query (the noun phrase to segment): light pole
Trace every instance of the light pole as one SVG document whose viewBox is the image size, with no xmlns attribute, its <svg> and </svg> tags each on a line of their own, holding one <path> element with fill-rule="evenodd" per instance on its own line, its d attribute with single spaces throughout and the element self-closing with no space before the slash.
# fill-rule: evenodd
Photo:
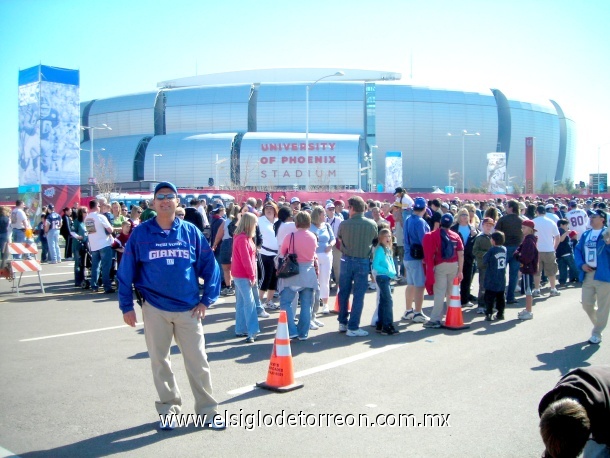
<svg viewBox="0 0 610 458">
<path fill-rule="evenodd" d="M 156 182 L 156 158 L 158 157 L 162 157 L 162 154 L 153 154 L 153 182 Z"/>
<path fill-rule="evenodd" d="M 218 187 L 218 165 L 229 160 L 229 158 L 224 158 L 219 160 L 218 155 L 219 154 L 216 154 L 215 169 L 215 187 L 219 188 Z"/>
<path fill-rule="evenodd" d="M 93 197 L 93 192 L 95 180 L 93 176 L 93 169 L 94 133 L 95 130 L 112 130 L 112 128 L 105 123 L 100 126 L 81 126 L 81 130 L 88 130 L 90 135 L 90 169 L 89 182 L 91 186 L 90 189 L 90 196 Z"/>
<path fill-rule="evenodd" d="M 472 133 L 468 133 L 466 129 L 461 132 L 462 140 L 462 158 L 461 156 L 462 162 L 462 193 L 465 193 L 465 137 L 468 136 L 480 136 L 480 132 Z M 453 136 L 452 132 L 447 134 L 449 136 Z"/>
<path fill-rule="evenodd" d="M 344 76 L 344 72 L 338 70 L 336 73 L 324 76 L 318 79 L 311 84 L 306 86 L 306 130 L 305 134 L 306 166 L 306 191 L 309 191 L 309 98 L 310 88 L 312 87 L 320 81 L 326 78 L 333 77 L 339 77 Z"/>
<path fill-rule="evenodd" d="M 372 151 L 370 152 L 365 152 L 364 155 L 364 161 L 366 165 L 366 167 L 361 168 L 361 171 L 366 171 L 367 173 L 367 191 L 371 193 L 372 185 L 372 162 L 373 158 Z"/>
</svg>

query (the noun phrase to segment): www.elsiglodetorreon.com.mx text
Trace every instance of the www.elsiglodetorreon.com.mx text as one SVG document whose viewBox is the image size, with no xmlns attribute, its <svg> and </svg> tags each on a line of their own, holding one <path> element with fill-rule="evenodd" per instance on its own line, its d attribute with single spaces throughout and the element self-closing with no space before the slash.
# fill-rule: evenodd
<svg viewBox="0 0 610 458">
<path fill-rule="evenodd" d="M 354 414 L 308 413 L 301 411 L 294 413 L 283 411 L 276 414 L 267 414 L 260 411 L 253 413 L 245 413 L 241 408 L 239 413 L 231 413 L 227 411 L 223 414 L 209 415 L 183 414 L 174 414 L 160 415 L 161 426 L 172 424 L 176 427 L 187 427 L 191 425 L 201 427 L 207 423 L 213 422 L 219 425 L 223 424 L 229 427 L 242 428 L 248 430 L 265 427 L 349 427 L 423 428 L 437 427 L 445 428 L 450 427 L 450 414 L 427 413 L 420 416 L 413 414 L 400 413 L 396 414 Z"/>
</svg>

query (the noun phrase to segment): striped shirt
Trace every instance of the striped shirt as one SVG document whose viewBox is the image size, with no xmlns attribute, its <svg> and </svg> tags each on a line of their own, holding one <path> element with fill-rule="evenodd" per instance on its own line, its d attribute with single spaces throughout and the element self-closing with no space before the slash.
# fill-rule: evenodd
<svg viewBox="0 0 610 458">
<path fill-rule="evenodd" d="M 357 258 L 369 258 L 371 253 L 373 240 L 377 237 L 378 233 L 377 224 L 372 220 L 364 217 L 362 213 L 356 213 L 348 219 L 340 224 L 337 237 L 341 240 L 341 251 L 344 255 Z"/>
</svg>

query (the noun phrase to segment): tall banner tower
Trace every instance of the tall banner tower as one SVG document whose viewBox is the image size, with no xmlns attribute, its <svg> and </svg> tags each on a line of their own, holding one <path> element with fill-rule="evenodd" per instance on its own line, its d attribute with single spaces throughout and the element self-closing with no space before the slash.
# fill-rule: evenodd
<svg viewBox="0 0 610 458">
<path fill-rule="evenodd" d="M 526 147 L 525 152 L 525 193 L 531 194 L 535 193 L 535 184 L 534 180 L 535 172 L 535 156 L 534 137 L 525 137 L 525 144 Z"/>
<path fill-rule="evenodd" d="M 54 203 L 57 209 L 69 206 L 80 199 L 80 122 L 79 71 L 48 66 L 38 65 L 19 72 L 18 100 L 19 104 L 19 135 L 18 152 L 19 174 L 19 193 L 42 193 L 42 204 Z"/>
</svg>

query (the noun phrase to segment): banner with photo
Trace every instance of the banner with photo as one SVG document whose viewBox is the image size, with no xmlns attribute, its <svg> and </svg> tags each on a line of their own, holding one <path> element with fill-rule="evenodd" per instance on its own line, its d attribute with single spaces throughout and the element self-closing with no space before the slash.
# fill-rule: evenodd
<svg viewBox="0 0 610 458">
<path fill-rule="evenodd" d="M 506 194 L 507 190 L 506 175 L 506 153 L 500 152 L 487 153 L 488 166 L 487 164 L 487 172 L 488 192 L 495 194 Z"/>
<path fill-rule="evenodd" d="M 19 186 L 52 184 L 80 185 L 80 159 L 79 132 L 80 124 L 79 71 L 39 65 L 19 72 L 19 87 L 18 91 L 19 111 L 19 142 L 18 146 L 19 176 Z"/>
<path fill-rule="evenodd" d="M 386 152 L 385 167 L 386 167 L 385 174 L 385 188 L 386 192 L 392 192 L 397 187 L 402 187 L 403 183 L 402 152 L 398 151 L 399 152 Z"/>
</svg>

